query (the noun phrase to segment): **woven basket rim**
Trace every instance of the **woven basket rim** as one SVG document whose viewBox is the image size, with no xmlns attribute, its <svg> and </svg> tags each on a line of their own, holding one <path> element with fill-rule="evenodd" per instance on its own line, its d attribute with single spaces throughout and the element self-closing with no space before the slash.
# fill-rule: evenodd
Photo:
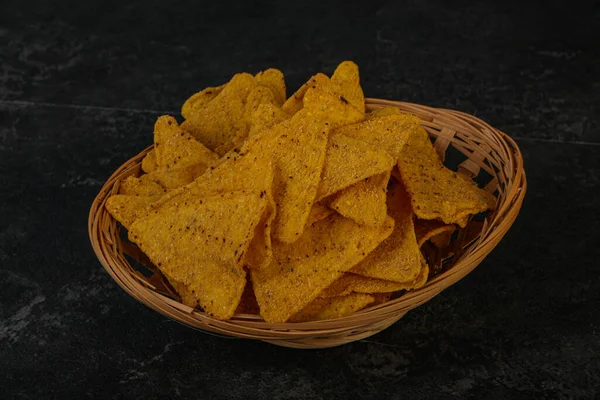
<svg viewBox="0 0 600 400">
<path fill-rule="evenodd" d="M 436 135 L 436 146 L 458 146 L 459 151 L 473 145 L 475 150 L 471 154 L 474 160 L 486 153 L 480 148 L 491 148 L 487 160 L 493 152 L 502 161 L 498 172 L 482 161 L 475 169 L 487 168 L 496 179 L 501 175 L 505 186 L 498 197 L 497 207 L 490 219 L 485 221 L 481 235 L 465 252 L 452 268 L 428 281 L 422 288 L 410 291 L 397 298 L 382 304 L 366 308 L 348 316 L 327 320 L 296 323 L 267 323 L 259 315 L 237 314 L 228 321 L 216 320 L 202 311 L 188 307 L 165 295 L 151 289 L 141 274 L 133 272 L 127 260 L 112 251 L 110 246 L 118 245 L 118 231 L 115 235 L 116 222 L 104 207 L 106 199 L 113 193 L 121 177 L 139 172 L 141 160 L 154 145 L 148 147 L 122 165 L 112 173 L 100 190 L 91 207 L 88 220 L 88 230 L 93 248 L 101 264 L 114 280 L 130 295 L 160 313 L 194 328 L 226 336 L 252 338 L 290 347 L 313 348 L 342 344 L 371 335 L 392 324 L 410 310 L 424 303 L 471 272 L 497 244 L 513 223 L 520 209 L 526 192 L 527 185 L 522 155 L 515 141 L 504 133 L 473 116 L 459 111 L 442 109 L 410 103 L 372 98 L 366 98 L 366 104 L 371 110 L 387 106 L 397 107 L 420 117 L 423 125 L 431 134 Z M 470 141 L 463 143 L 462 131 L 470 132 L 473 137 L 466 136 Z"/>
</svg>

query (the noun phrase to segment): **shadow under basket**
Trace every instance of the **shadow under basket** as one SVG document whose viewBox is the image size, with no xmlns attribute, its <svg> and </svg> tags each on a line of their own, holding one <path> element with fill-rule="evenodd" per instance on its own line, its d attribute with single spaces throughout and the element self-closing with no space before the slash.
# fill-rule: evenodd
<svg viewBox="0 0 600 400">
<path fill-rule="evenodd" d="M 323 348 L 336 346 L 369 337 L 392 325 L 409 311 L 426 302 L 468 274 L 486 257 L 505 235 L 517 217 L 526 192 L 526 178 L 520 149 L 511 138 L 477 118 L 461 112 L 407 103 L 375 99 L 366 99 L 367 110 L 372 111 L 389 105 L 419 117 L 423 126 L 428 132 L 440 157 L 449 168 L 468 174 L 480 185 L 497 196 L 496 208 L 481 221 L 471 221 L 471 236 L 468 226 L 453 244 L 453 251 L 437 258 L 444 270 L 431 278 L 422 288 L 404 293 L 398 297 L 381 304 L 369 307 L 348 316 L 329 320 L 299 323 L 267 323 L 258 315 L 237 314 L 228 321 L 216 320 L 200 310 L 191 308 L 180 303 L 177 295 L 143 253 L 126 239 L 125 232 L 105 208 L 107 198 L 118 192 L 120 181 L 131 175 L 140 176 L 142 159 L 152 147 L 148 148 L 122 165 L 105 183 L 92 205 L 88 223 L 90 239 L 98 259 L 114 280 L 130 295 L 161 314 L 194 328 L 226 337 L 256 339 L 282 346 L 298 348 Z"/>
</svg>

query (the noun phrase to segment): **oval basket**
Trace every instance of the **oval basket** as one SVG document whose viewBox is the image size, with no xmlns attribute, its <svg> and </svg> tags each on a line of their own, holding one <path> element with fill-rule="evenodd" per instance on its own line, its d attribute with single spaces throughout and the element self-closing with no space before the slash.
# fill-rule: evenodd
<svg viewBox="0 0 600 400">
<path fill-rule="evenodd" d="M 227 321 L 216 320 L 201 311 L 181 304 L 176 294 L 142 252 L 128 241 L 122 229 L 104 207 L 107 198 L 118 191 L 120 181 L 128 176 L 141 174 L 141 161 L 152 146 L 126 162 L 107 180 L 92 205 L 88 223 L 90 239 L 98 259 L 114 280 L 127 292 L 142 303 L 166 316 L 196 329 L 229 337 L 255 339 L 282 346 L 298 348 L 325 348 L 344 344 L 374 335 L 397 321 L 408 311 L 426 302 L 473 270 L 491 251 L 507 232 L 517 216 L 524 198 L 527 184 L 520 150 L 511 138 L 477 118 L 461 112 L 407 103 L 367 98 L 367 109 L 371 111 L 387 106 L 393 106 L 420 117 L 423 125 L 433 139 L 435 148 L 447 165 L 471 176 L 481 185 L 498 196 L 495 210 L 477 225 L 481 232 L 454 245 L 456 251 L 445 262 L 444 272 L 430 279 L 424 287 L 403 294 L 397 298 L 359 311 L 349 316 L 330 320 L 299 323 L 265 323 L 260 316 L 239 314 Z M 449 165 L 451 154 L 454 165 Z"/>
</svg>

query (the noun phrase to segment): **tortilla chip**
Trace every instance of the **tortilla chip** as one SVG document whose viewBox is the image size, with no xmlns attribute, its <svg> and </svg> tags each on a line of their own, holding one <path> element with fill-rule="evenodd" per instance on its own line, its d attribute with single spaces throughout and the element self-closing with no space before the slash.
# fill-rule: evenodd
<svg viewBox="0 0 600 400">
<path fill-rule="evenodd" d="M 186 119 L 190 118 L 190 116 L 198 110 L 199 110 L 211 101 L 218 95 L 221 93 L 225 86 L 225 84 L 217 87 L 208 87 L 197 93 L 188 98 L 183 105 L 181 111 L 181 115 Z"/>
<path fill-rule="evenodd" d="M 159 269 L 191 289 L 201 307 L 209 314 L 218 319 L 227 319 L 232 316 L 239 303 L 246 281 L 246 273 L 242 266 L 242 260 L 249 246 L 256 228 L 268 204 L 264 191 L 269 187 L 271 177 L 255 177 L 255 181 L 260 185 L 252 190 L 239 189 L 234 191 L 202 196 L 188 187 L 183 193 L 164 202 L 146 216 L 139 219 L 132 224 L 129 231 L 129 238 L 139 246 Z"/>
<path fill-rule="evenodd" d="M 146 175 L 147 179 L 156 182 L 166 189 L 175 189 L 186 185 L 193 181 L 207 170 L 207 165 L 203 164 L 195 164 L 197 165 L 186 166 L 186 167 L 157 170 Z"/>
<path fill-rule="evenodd" d="M 428 275 L 428 269 L 426 264 L 423 264 L 421 269 L 416 278 L 408 282 L 397 282 L 368 277 L 352 273 L 346 273 L 329 287 L 322 292 L 318 297 L 326 298 L 347 295 L 351 293 L 365 293 L 369 294 L 395 292 L 402 290 L 408 290 L 423 286 Z"/>
<path fill-rule="evenodd" d="M 417 240 L 418 246 L 420 247 L 427 241 L 439 235 L 446 233 L 451 235 L 456 229 L 455 225 L 451 224 L 445 224 L 444 222 L 437 220 L 423 220 L 417 218 L 414 223 L 415 225 L 415 232 Z"/>
<path fill-rule="evenodd" d="M 267 205 L 260 222 L 256 227 L 254 235 L 244 259 L 244 265 L 249 268 L 252 269 L 260 268 L 268 265 L 272 260 L 272 246 L 271 235 L 273 223 L 276 213 L 276 207 L 272 195 L 270 186 L 264 193 L 267 201 Z"/>
<path fill-rule="evenodd" d="M 356 123 L 364 120 L 364 113 L 355 107 L 346 99 L 329 86 L 316 85 L 311 87 L 306 91 L 303 101 L 304 108 L 308 109 L 317 119 L 328 123 L 331 129 L 335 129 L 347 125 Z"/>
<path fill-rule="evenodd" d="M 150 205 L 157 201 L 160 197 L 129 195 L 123 195 L 120 194 L 109 197 L 105 206 L 111 215 L 127 229 L 138 219 L 146 214 Z"/>
<path fill-rule="evenodd" d="M 222 156 L 237 146 L 243 143 L 246 138 L 248 137 L 253 115 L 261 105 L 272 104 L 276 101 L 271 90 L 267 87 L 262 85 L 257 85 L 249 94 L 245 102 L 243 118 L 246 129 L 239 132 L 237 136 L 234 137 L 229 141 L 218 146 L 214 151 L 220 156 Z"/>
<path fill-rule="evenodd" d="M 494 207 L 496 198 L 490 193 L 477 187 L 477 185 L 459 176 L 459 174 L 446 168 L 439 159 L 426 131 L 420 127 L 415 135 L 411 135 L 404 148 L 398 160 L 398 166 L 402 180 L 411 198 L 412 207 L 416 216 L 422 219 L 439 219 L 448 224 L 456 223 L 463 227 L 466 222 L 464 218 L 469 215 L 485 211 Z"/>
<path fill-rule="evenodd" d="M 393 231 L 393 221 L 390 217 L 383 226 L 378 228 L 361 226 L 335 213 L 329 217 L 306 228 L 302 236 L 293 244 L 273 242 L 273 260 L 269 266 L 251 271 L 253 286 L 264 319 L 268 322 L 284 322 L 304 308 L 327 287 L 343 274 L 359 262 Z"/>
<path fill-rule="evenodd" d="M 257 152 L 269 153 L 274 161 L 275 175 L 273 186 L 273 196 L 277 207 L 277 211 L 273 227 L 273 238 L 287 243 L 291 243 L 299 238 L 302 233 L 315 197 L 324 162 L 329 130 L 324 123 L 315 119 L 306 110 L 302 110 L 289 119 L 275 126 L 271 129 L 251 138 L 242 148 L 242 152 L 252 149 Z"/>
<path fill-rule="evenodd" d="M 288 115 L 283 112 L 280 108 L 273 104 L 268 103 L 266 104 L 260 104 L 257 109 L 253 113 L 250 120 L 250 124 L 249 137 L 254 136 L 265 130 L 273 127 L 288 118 Z"/>
<path fill-rule="evenodd" d="M 365 103 L 363 91 L 360 84 L 359 69 L 355 63 L 351 61 L 343 61 L 335 70 L 331 78 L 331 82 L 336 90 L 354 106 L 360 111 L 364 113 L 365 111 Z"/>
<path fill-rule="evenodd" d="M 386 116 L 395 115 L 406 115 L 408 114 L 404 112 L 399 109 L 399 108 L 391 106 L 387 106 L 389 107 L 385 107 L 378 109 L 366 114 L 366 118 L 367 120 Z"/>
<path fill-rule="evenodd" d="M 375 301 L 375 297 L 371 295 L 362 293 L 354 293 L 344 296 L 325 298 L 318 298 L 314 300 L 298 313 L 291 318 L 289 322 L 302 322 L 324 320 L 338 318 L 349 315 L 364 308 Z"/>
<path fill-rule="evenodd" d="M 198 307 L 198 302 L 194 293 L 191 289 L 181 282 L 163 273 L 163 274 L 169 283 L 179 296 L 180 298 L 180 302 L 185 305 L 189 307 L 196 308 Z"/>
<path fill-rule="evenodd" d="M 340 134 L 336 134 L 331 136 L 327 147 L 327 151 L 321 181 L 317 193 L 317 201 L 326 197 L 369 177 L 389 171 L 394 164 L 393 158 L 386 152 L 363 141 L 354 139 Z"/>
<path fill-rule="evenodd" d="M 191 113 L 181 127 L 209 149 L 214 150 L 220 146 L 231 142 L 235 137 L 246 137 L 248 128 L 244 118 L 245 102 L 249 94 L 256 85 L 256 81 L 252 75 L 245 73 L 235 75 L 225 87 L 213 100 Z"/>
<path fill-rule="evenodd" d="M 146 155 L 143 159 L 141 165 L 143 171 L 147 173 L 149 173 L 155 171 L 158 167 L 157 168 L 156 158 L 156 154 L 154 149 L 151 149 Z"/>
<path fill-rule="evenodd" d="M 202 164 L 206 168 L 217 160 L 218 156 L 196 140 L 191 135 L 180 128 L 176 120 L 172 117 L 164 115 L 158 118 L 155 124 L 154 131 L 154 137 L 156 158 L 158 169 L 166 169 L 187 167 L 199 164 Z"/>
<path fill-rule="evenodd" d="M 303 108 L 303 104 L 304 96 L 307 91 L 309 87 L 319 85 L 331 85 L 330 79 L 325 74 L 319 73 L 312 77 L 293 94 L 282 106 L 282 110 L 287 114 L 291 116 L 298 112 L 299 110 Z"/>
<path fill-rule="evenodd" d="M 154 181 L 150 179 L 149 180 L 146 174 L 139 178 L 132 175 L 121 181 L 119 189 L 119 194 L 134 196 L 162 196 L 166 191 L 161 185 Z"/>
<path fill-rule="evenodd" d="M 312 207 L 310 211 L 308 219 L 306 223 L 307 226 L 311 225 L 324 219 L 328 217 L 336 211 L 324 205 L 319 202 L 315 202 Z"/>
<path fill-rule="evenodd" d="M 281 107 L 286 100 L 286 86 L 283 73 L 276 69 L 271 68 L 264 71 L 258 73 L 255 77 L 257 84 L 266 86 L 271 90 L 273 94 L 275 99 L 274 104 Z"/>
<path fill-rule="evenodd" d="M 401 115 L 394 115 L 377 118 L 339 128 L 334 132 L 356 139 L 362 140 L 386 151 L 396 160 L 397 160 L 406 142 L 410 136 L 416 134 L 416 130 L 421 126 L 418 117 L 406 114 Z"/>
<path fill-rule="evenodd" d="M 386 195 L 387 187 L 391 173 L 388 171 L 365 179 L 350 186 L 322 201 L 326 201 L 329 207 L 335 210 L 342 215 L 353 220 L 362 225 L 379 226 L 384 223 L 387 216 Z"/>
<path fill-rule="evenodd" d="M 350 272 L 369 277 L 398 282 L 409 282 L 416 278 L 422 267 L 422 258 L 416 238 L 414 229 L 413 216 L 408 195 L 401 184 L 393 184 L 388 191 L 387 198 L 388 213 L 395 220 L 395 227 L 393 233 L 360 263 L 353 268 Z"/>
</svg>

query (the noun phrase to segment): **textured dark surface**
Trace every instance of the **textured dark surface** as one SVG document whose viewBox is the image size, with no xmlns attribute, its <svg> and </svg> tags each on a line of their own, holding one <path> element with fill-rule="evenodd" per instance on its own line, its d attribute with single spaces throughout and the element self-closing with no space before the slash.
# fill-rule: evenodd
<svg viewBox="0 0 600 400">
<path fill-rule="evenodd" d="M 170 398 L 272 398 L 276 399 L 387 398 L 413 399 L 594 398 L 600 395 L 600 245 L 600 2 L 589 2 L 562 7 L 548 2 L 460 2 L 452 7 L 440 1 L 373 1 L 354 8 L 343 2 L 298 3 L 255 1 L 233 4 L 218 2 L 63 2 L 2 1 L 0 14 L 0 398 Z M 524 154 L 529 183 L 528 197 L 516 224 L 503 241 L 473 273 L 385 331 L 366 340 L 327 350 L 299 351 L 256 342 L 224 339 L 199 333 L 162 317 L 128 297 L 107 275 L 96 260 L 87 237 L 87 212 L 97 190 L 115 168 L 151 142 L 152 125 L 158 113 L 176 111 L 187 96 L 203 86 L 219 84 L 235 72 L 277 67 L 285 72 L 290 92 L 318 69 L 330 73 L 338 62 L 350 58 L 360 63 L 366 95 L 458 109 L 475 114 L 515 137 Z"/>
</svg>

